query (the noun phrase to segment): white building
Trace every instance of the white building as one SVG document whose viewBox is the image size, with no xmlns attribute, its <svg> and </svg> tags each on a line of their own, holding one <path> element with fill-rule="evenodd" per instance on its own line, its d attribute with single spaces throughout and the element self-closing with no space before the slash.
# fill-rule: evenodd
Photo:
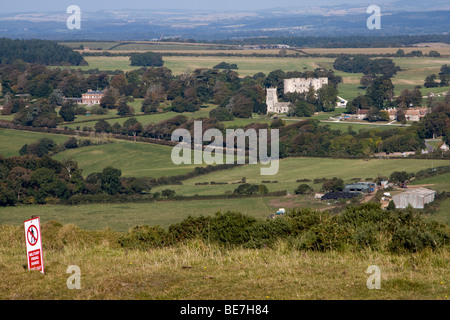
<svg viewBox="0 0 450 320">
<path fill-rule="evenodd" d="M 441 151 L 449 151 L 449 146 L 444 142 L 439 148 Z"/>
<path fill-rule="evenodd" d="M 267 88 L 266 91 L 266 97 L 267 113 L 286 113 L 288 112 L 290 107 L 290 103 L 288 102 L 280 102 L 278 101 L 277 88 Z"/>
<path fill-rule="evenodd" d="M 337 103 L 336 108 L 346 108 L 348 101 L 344 99 L 341 97 L 337 96 L 337 97 L 339 101 Z"/>
<path fill-rule="evenodd" d="M 319 77 L 321 78 L 297 78 L 285 79 L 284 82 L 284 94 L 289 93 L 297 92 L 299 93 L 308 92 L 311 86 L 312 87 L 316 90 L 315 91 L 319 90 L 323 86 L 328 84 L 328 78 L 324 77 Z"/>
<path fill-rule="evenodd" d="M 396 208 L 400 208 L 402 209 L 407 208 L 410 204 L 414 208 L 419 209 L 423 209 L 425 204 L 432 202 L 435 199 L 436 191 L 425 188 L 416 188 L 418 189 L 413 189 L 393 196 L 392 199 L 394 202 Z"/>
</svg>

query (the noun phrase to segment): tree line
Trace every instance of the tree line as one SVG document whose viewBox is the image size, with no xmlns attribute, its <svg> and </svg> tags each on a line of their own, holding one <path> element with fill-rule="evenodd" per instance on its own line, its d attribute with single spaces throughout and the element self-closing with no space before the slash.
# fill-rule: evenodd
<svg viewBox="0 0 450 320">
<path fill-rule="evenodd" d="M 35 39 L 31 40 L 0 38 L 0 64 L 12 64 L 17 60 L 21 60 L 25 62 L 46 65 L 68 65 L 77 66 L 88 65 L 81 54 L 72 50 L 71 48 L 61 45 L 56 42 L 47 40 L 41 40 Z"/>
</svg>

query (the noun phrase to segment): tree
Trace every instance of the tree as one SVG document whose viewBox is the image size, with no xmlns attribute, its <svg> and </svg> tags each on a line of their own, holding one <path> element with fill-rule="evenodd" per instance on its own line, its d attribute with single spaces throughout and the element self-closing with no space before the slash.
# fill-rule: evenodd
<svg viewBox="0 0 450 320">
<path fill-rule="evenodd" d="M 48 99 L 50 105 L 56 106 L 63 105 L 64 101 L 63 95 L 61 90 L 59 89 L 55 89 L 50 95 Z"/>
<path fill-rule="evenodd" d="M 77 138 L 73 137 L 69 138 L 64 144 L 65 149 L 78 148 L 78 142 Z"/>
<path fill-rule="evenodd" d="M 110 83 L 111 87 L 115 88 L 120 91 L 124 89 L 123 88 L 127 86 L 127 84 L 128 84 L 125 76 L 123 73 L 117 75 L 112 78 Z"/>
<path fill-rule="evenodd" d="M 317 91 L 317 95 L 318 103 L 321 108 L 322 111 L 327 112 L 332 111 L 335 109 L 337 101 L 337 95 L 338 93 L 336 88 L 332 85 L 325 85 Z"/>
<path fill-rule="evenodd" d="M 425 80 L 424 85 L 427 88 L 438 87 L 439 85 L 440 84 L 436 82 L 437 77 L 436 74 L 432 74 L 428 76 L 427 76 Z"/>
<path fill-rule="evenodd" d="M 100 105 L 102 108 L 113 109 L 115 108 L 116 98 L 116 97 L 113 90 L 110 89 L 105 92 L 104 95 L 100 101 Z"/>
<path fill-rule="evenodd" d="M 170 189 L 164 189 L 166 190 L 162 190 L 161 195 L 162 197 L 167 198 L 171 198 L 175 196 L 175 191 Z"/>
<path fill-rule="evenodd" d="M 25 146 L 22 147 L 21 152 L 22 153 L 26 151 L 26 154 L 37 155 L 35 156 L 41 157 L 45 156 L 51 152 L 56 151 L 57 145 L 52 139 L 46 138 L 42 138 L 36 142 L 29 145 L 25 148 Z"/>
<path fill-rule="evenodd" d="M 409 179 L 409 174 L 405 171 L 394 171 L 390 176 L 390 181 L 397 184 L 401 184 L 405 182 Z"/>
<path fill-rule="evenodd" d="M 324 182 L 322 186 L 322 190 L 328 192 L 333 192 L 342 191 L 344 188 L 344 184 L 343 180 L 339 178 L 334 177 L 331 179 L 329 179 Z"/>
<path fill-rule="evenodd" d="M 359 109 L 369 109 L 369 100 L 367 96 L 362 95 L 358 95 L 357 97 L 353 99 L 350 103 L 347 104 L 347 111 L 352 114 L 356 114 Z"/>
<path fill-rule="evenodd" d="M 76 109 L 77 107 L 75 103 L 70 101 L 68 101 L 63 104 L 59 112 L 59 115 L 67 122 L 71 122 L 75 120 L 76 116 Z"/>
<path fill-rule="evenodd" d="M 210 111 L 209 116 L 211 118 L 215 118 L 220 121 L 230 121 L 234 120 L 234 116 L 229 112 L 227 108 L 223 107 L 219 107 Z"/>
<path fill-rule="evenodd" d="M 122 116 L 126 116 L 134 114 L 132 107 L 127 104 L 126 99 L 122 98 L 119 103 L 117 110 L 117 115 Z"/>
<path fill-rule="evenodd" d="M 111 132 L 112 129 L 110 123 L 109 123 L 105 120 L 104 119 L 100 119 L 99 122 L 98 120 L 94 126 L 95 132 L 100 133 L 100 132 L 104 132 L 108 133 Z"/>
<path fill-rule="evenodd" d="M 114 195 L 120 192 L 121 188 L 121 184 L 120 177 L 122 173 L 120 169 L 116 169 L 111 167 L 106 167 L 103 171 L 101 175 L 101 189 L 105 192 L 111 195 Z"/>
<path fill-rule="evenodd" d="M 391 101 L 394 96 L 394 86 L 390 78 L 384 77 L 380 77 L 375 79 L 374 79 L 373 83 L 367 88 L 366 95 L 370 100 L 373 106 L 377 108 L 377 109 L 381 109 L 385 107 L 386 103 Z"/>
<path fill-rule="evenodd" d="M 384 110 L 381 110 L 379 113 L 379 120 L 382 121 L 389 121 L 390 119 L 389 112 Z"/>
<path fill-rule="evenodd" d="M 305 194 L 309 194 L 313 192 L 313 189 L 307 184 L 300 184 L 295 191 L 295 194 L 299 194 L 301 195 Z"/>
<path fill-rule="evenodd" d="M 269 191 L 267 187 L 263 184 L 260 184 L 258 188 L 258 193 L 260 193 L 262 195 L 267 194 Z"/>
<path fill-rule="evenodd" d="M 16 204 L 17 200 L 17 198 L 13 190 L 12 190 L 7 186 L 5 184 L 1 184 L 0 187 L 0 206 L 6 207 L 7 206 L 13 206 Z"/>
<path fill-rule="evenodd" d="M 441 56 L 439 52 L 434 50 L 430 50 L 430 52 L 428 54 L 429 57 L 439 57 Z"/>
</svg>

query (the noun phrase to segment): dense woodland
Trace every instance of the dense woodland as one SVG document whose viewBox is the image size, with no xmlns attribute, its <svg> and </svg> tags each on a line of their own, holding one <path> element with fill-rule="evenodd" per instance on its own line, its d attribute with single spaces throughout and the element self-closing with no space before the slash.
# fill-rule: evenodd
<svg viewBox="0 0 450 320">
<path fill-rule="evenodd" d="M 42 40 L 22 40 L 16 39 L 0 38 L 0 64 L 11 64 L 18 60 L 21 60 L 30 63 L 35 63 L 43 65 L 71 65 L 75 66 L 88 65 L 80 53 L 74 51 L 66 46 L 60 45 L 54 41 Z"/>
</svg>

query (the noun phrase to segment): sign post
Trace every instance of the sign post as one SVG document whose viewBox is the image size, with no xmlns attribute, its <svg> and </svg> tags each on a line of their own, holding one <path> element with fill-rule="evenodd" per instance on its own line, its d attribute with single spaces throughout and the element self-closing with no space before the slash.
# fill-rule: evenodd
<svg viewBox="0 0 450 320">
<path fill-rule="evenodd" d="M 42 247 L 40 225 L 40 221 L 39 216 L 26 221 L 24 221 L 25 240 L 26 244 L 27 254 L 28 270 L 37 270 L 44 273 L 44 267 L 42 255 Z"/>
</svg>

